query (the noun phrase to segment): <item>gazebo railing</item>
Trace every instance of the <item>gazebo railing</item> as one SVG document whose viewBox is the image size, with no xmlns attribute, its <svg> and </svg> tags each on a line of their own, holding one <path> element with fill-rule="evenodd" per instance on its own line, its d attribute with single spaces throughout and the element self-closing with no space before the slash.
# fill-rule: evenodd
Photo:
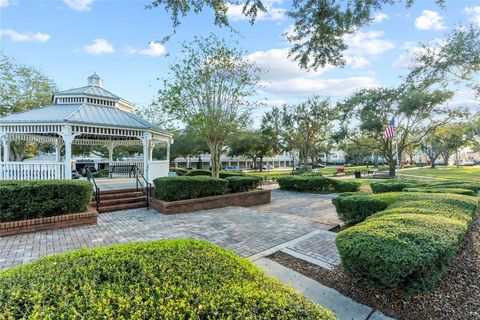
<svg viewBox="0 0 480 320">
<path fill-rule="evenodd" d="M 65 173 L 65 164 L 56 162 L 38 162 L 34 163 L 22 162 L 0 162 L 0 179 L 9 180 L 41 180 L 64 179 L 66 174 L 72 174 L 69 172 Z"/>
</svg>

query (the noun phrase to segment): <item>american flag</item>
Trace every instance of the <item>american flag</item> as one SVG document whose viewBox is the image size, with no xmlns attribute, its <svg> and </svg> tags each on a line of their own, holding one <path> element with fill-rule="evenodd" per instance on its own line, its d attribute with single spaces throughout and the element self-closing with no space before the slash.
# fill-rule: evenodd
<svg viewBox="0 0 480 320">
<path fill-rule="evenodd" d="M 393 116 L 392 119 L 390 121 L 389 125 L 385 131 L 384 134 L 384 139 L 387 140 L 389 138 L 393 137 L 395 128 L 395 119 Z"/>
</svg>

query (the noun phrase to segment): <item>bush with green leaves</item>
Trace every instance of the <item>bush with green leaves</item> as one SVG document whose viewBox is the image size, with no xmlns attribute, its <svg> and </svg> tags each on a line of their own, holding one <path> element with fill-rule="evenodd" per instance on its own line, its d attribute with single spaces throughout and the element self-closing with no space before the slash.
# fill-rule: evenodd
<svg viewBox="0 0 480 320">
<path fill-rule="evenodd" d="M 373 193 L 397 192 L 401 191 L 405 188 L 408 188 L 417 186 L 417 184 L 415 183 L 409 182 L 405 182 L 396 180 L 395 182 L 375 182 L 370 184 L 371 189 Z"/>
<path fill-rule="evenodd" d="M 361 283 L 386 291 L 397 289 L 413 292 L 432 289 L 441 276 L 447 269 L 458 249 L 474 217 L 478 203 L 477 197 L 449 193 L 392 192 L 372 195 L 354 195 L 335 198 L 336 208 L 347 212 L 347 221 L 351 221 L 353 215 L 359 221 L 364 221 L 339 233 L 336 239 L 336 244 L 342 260 L 342 266 L 346 273 Z"/>
<path fill-rule="evenodd" d="M 280 188 L 285 190 L 300 191 L 312 191 L 317 192 L 328 191 L 353 192 L 358 191 L 361 184 L 359 182 L 349 181 L 344 181 L 335 179 L 327 178 L 322 176 L 287 175 L 289 176 L 281 176 L 277 178 Z"/>
<path fill-rule="evenodd" d="M 307 319 L 331 320 L 335 319 L 331 312 L 305 298 L 293 289 L 269 277 L 249 260 L 237 256 L 234 252 L 217 247 L 204 241 L 186 239 L 124 244 L 102 248 L 77 250 L 64 254 L 51 256 L 0 272 L 0 314 L 6 319 L 68 319 L 73 317 L 92 319 Z"/>
<path fill-rule="evenodd" d="M 102 169 L 97 171 L 93 173 L 92 172 L 92 176 L 95 178 L 100 178 L 109 177 L 109 169 Z"/>
<path fill-rule="evenodd" d="M 235 176 L 228 177 L 224 178 L 228 181 L 228 190 L 233 193 L 250 191 L 259 187 L 262 181 L 262 178 L 257 176 L 240 176 Z"/>
<path fill-rule="evenodd" d="M 219 173 L 219 177 L 223 179 L 230 177 L 246 176 L 243 172 L 229 171 L 220 171 Z"/>
<path fill-rule="evenodd" d="M 36 180 L 34 181 L 0 181 L 0 222 L 23 220 L 60 215 L 65 214 L 82 212 L 86 210 L 87 206 L 91 201 L 93 191 L 91 182 L 80 180 Z"/>
<path fill-rule="evenodd" d="M 465 195 L 474 196 L 476 195 L 476 192 L 468 189 L 454 188 L 443 187 L 443 188 L 437 187 L 439 188 L 427 187 L 419 187 L 417 188 L 405 188 L 404 187 L 403 192 L 414 192 L 435 193 L 446 193 L 461 194 Z"/>
<path fill-rule="evenodd" d="M 180 176 L 186 175 L 190 170 L 184 168 L 178 167 L 174 167 L 176 168 L 170 168 L 171 173 L 172 172 L 176 172 L 177 175 Z"/>
<path fill-rule="evenodd" d="M 170 177 L 165 177 L 157 178 L 153 180 L 155 187 L 155 194 L 158 199 L 169 201 L 174 201 L 198 198 L 224 194 L 227 192 L 228 181 L 224 179 L 219 179 L 206 176 L 186 176 Z"/>
<path fill-rule="evenodd" d="M 198 169 L 193 169 L 195 170 L 190 170 L 183 175 L 187 176 L 211 176 L 211 172 L 210 170 Z"/>
</svg>

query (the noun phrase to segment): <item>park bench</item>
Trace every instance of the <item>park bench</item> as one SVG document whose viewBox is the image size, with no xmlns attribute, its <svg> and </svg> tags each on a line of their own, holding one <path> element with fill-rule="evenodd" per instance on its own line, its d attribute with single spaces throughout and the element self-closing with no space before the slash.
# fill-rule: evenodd
<svg viewBox="0 0 480 320">
<path fill-rule="evenodd" d="M 387 171 L 376 171 L 372 173 L 373 177 L 373 178 L 380 179 L 387 179 L 391 178 L 390 173 Z"/>
</svg>

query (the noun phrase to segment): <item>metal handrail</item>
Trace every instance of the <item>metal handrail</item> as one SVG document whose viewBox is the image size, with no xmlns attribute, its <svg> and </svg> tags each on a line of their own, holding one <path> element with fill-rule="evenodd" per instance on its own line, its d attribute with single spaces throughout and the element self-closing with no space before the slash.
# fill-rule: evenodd
<svg viewBox="0 0 480 320">
<path fill-rule="evenodd" d="M 94 195 L 96 202 L 96 207 L 97 211 L 98 211 L 100 203 L 100 189 L 96 183 L 95 179 L 91 172 L 89 168 L 86 168 L 87 177 L 88 181 L 92 181 L 95 189 L 94 191 Z"/>
<path fill-rule="evenodd" d="M 151 185 L 144 176 L 140 169 L 135 164 L 135 168 L 136 188 L 137 192 L 138 190 L 140 185 L 144 194 L 145 194 L 147 202 L 147 210 L 149 207 L 149 197 L 151 193 Z M 140 178 L 141 177 L 142 179 L 145 184 L 143 184 Z"/>
</svg>

